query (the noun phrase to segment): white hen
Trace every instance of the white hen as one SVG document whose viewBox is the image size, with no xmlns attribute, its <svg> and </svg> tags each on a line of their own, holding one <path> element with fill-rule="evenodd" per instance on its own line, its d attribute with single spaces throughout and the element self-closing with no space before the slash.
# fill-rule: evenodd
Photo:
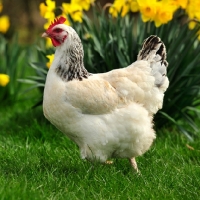
<svg viewBox="0 0 200 200">
<path fill-rule="evenodd" d="M 156 36 L 151 36 L 145 40 L 136 62 L 125 68 L 113 70 L 107 73 L 97 74 L 92 74 L 88 73 L 84 66 L 83 58 L 84 54 L 81 41 L 74 29 L 64 24 L 65 18 L 62 17 L 54 21 L 42 36 L 51 38 L 52 42 L 56 49 L 54 60 L 48 72 L 44 91 L 43 108 L 45 117 L 79 146 L 82 159 L 97 160 L 101 162 L 105 162 L 110 158 L 128 158 L 135 170 L 139 171 L 134 157 L 140 156 L 148 150 L 156 136 L 153 129 L 153 116 L 158 110 L 162 108 L 164 93 L 168 86 L 169 82 L 166 76 L 166 70 L 167 64 L 165 47 L 162 41 Z"/>
</svg>

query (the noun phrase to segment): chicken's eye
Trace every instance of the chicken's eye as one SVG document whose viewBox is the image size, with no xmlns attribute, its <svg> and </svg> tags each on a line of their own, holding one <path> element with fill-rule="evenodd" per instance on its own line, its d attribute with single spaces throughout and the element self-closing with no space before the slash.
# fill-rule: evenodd
<svg viewBox="0 0 200 200">
<path fill-rule="evenodd" d="M 54 32 L 58 33 L 62 32 L 62 29 L 57 28 L 53 30 L 55 31 Z"/>
</svg>

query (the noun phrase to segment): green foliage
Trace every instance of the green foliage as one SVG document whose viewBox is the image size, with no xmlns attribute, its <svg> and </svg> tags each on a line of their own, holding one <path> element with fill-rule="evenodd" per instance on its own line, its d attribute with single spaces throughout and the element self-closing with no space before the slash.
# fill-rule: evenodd
<svg viewBox="0 0 200 200">
<path fill-rule="evenodd" d="M 35 107 L 42 104 L 43 91 L 45 83 L 46 77 L 48 70 L 46 63 L 48 60 L 46 57 L 46 55 L 53 54 L 54 50 L 52 49 L 46 49 L 45 46 L 45 42 L 43 39 L 38 41 L 39 45 L 37 46 L 35 46 L 30 49 L 29 50 L 29 57 L 28 55 L 29 60 L 27 61 L 30 69 L 31 68 L 35 72 L 34 75 L 29 73 L 29 76 L 23 77 L 21 77 L 18 81 L 27 85 L 32 85 L 28 87 L 26 85 L 26 89 L 22 92 L 25 93 L 30 92 L 35 89 L 39 89 L 39 93 L 36 93 L 37 95 L 36 99 L 35 97 L 35 102 L 33 106 L 34 107 Z"/>
<path fill-rule="evenodd" d="M 25 66 L 28 62 L 26 63 L 24 59 L 26 58 L 26 51 L 18 44 L 18 40 L 16 34 L 15 37 L 11 40 L 13 41 L 7 41 L 1 34 L 0 37 L 0 73 L 6 74 L 9 75 L 10 79 L 9 84 L 5 87 L 1 87 L 0 85 L 0 101 L 1 105 L 12 104 L 18 99 L 20 91 L 22 84 L 20 84 L 17 80 L 17 78 L 22 77 L 24 77 L 25 70 Z"/>
<path fill-rule="evenodd" d="M 72 27 L 76 30 L 82 41 L 85 53 L 84 58 L 85 67 L 91 72 L 95 73 L 104 72 L 114 69 L 128 66 L 137 59 L 137 55 L 140 49 L 143 40 L 151 35 L 157 35 L 162 39 L 166 46 L 168 55 L 167 59 L 169 63 L 168 70 L 168 76 L 170 81 L 170 85 L 165 95 L 163 109 L 155 115 L 155 121 L 156 129 L 165 126 L 170 126 L 174 124 L 178 127 L 180 131 L 186 135 L 190 139 L 199 133 L 198 129 L 195 123 L 195 119 L 200 112 L 197 108 L 199 104 L 200 74 L 198 73 L 200 68 L 200 46 L 196 34 L 198 30 L 197 29 L 191 30 L 188 29 L 188 24 L 184 23 L 184 18 L 178 12 L 175 18 L 167 24 L 157 28 L 154 26 L 153 22 L 146 23 L 142 22 L 139 14 L 129 15 L 123 18 L 119 17 L 114 19 L 103 11 L 100 12 L 93 10 L 92 20 L 85 15 L 83 19 L 83 23 L 75 23 L 71 18 Z M 45 78 L 44 76 L 40 76 L 44 84 Z M 34 81 L 38 82 L 35 76 Z M 38 64 L 37 71 L 40 69 Z"/>
<path fill-rule="evenodd" d="M 179 25 L 177 29 L 173 28 L 179 24 L 173 22 L 166 25 L 166 30 L 159 29 L 158 35 L 163 39 L 167 47 L 168 51 L 168 60 L 169 62 L 168 75 L 170 82 L 170 86 L 165 95 L 164 104 L 162 111 L 157 114 L 155 119 L 157 124 L 160 125 L 165 124 L 167 119 L 171 122 L 177 125 L 180 130 L 189 137 L 199 134 L 199 131 L 195 120 L 199 115 L 199 111 L 198 107 L 200 104 L 199 98 L 200 86 L 200 76 L 199 72 L 200 68 L 200 47 L 198 39 L 197 41 L 196 33 L 198 30 L 189 31 L 187 25 Z M 170 33 L 168 38 L 164 32 L 167 30 L 174 30 Z M 182 122 L 178 122 L 181 118 Z"/>
</svg>

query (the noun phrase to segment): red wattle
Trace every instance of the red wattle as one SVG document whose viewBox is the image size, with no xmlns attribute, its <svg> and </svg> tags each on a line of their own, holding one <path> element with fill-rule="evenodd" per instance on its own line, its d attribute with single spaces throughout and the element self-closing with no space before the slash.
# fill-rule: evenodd
<svg viewBox="0 0 200 200">
<path fill-rule="evenodd" d="M 60 45 L 61 43 L 57 40 L 53 38 L 51 38 L 52 43 L 54 47 L 56 47 Z"/>
</svg>

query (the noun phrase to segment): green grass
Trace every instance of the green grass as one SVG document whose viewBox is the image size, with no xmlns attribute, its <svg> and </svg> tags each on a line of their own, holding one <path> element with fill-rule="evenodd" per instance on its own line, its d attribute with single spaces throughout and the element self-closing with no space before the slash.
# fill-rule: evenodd
<svg viewBox="0 0 200 200">
<path fill-rule="evenodd" d="M 104 165 L 81 160 L 79 156 L 79 151 L 75 144 L 73 143 L 44 119 L 41 108 L 29 110 L 27 104 L 18 106 L 0 108 L 0 199 L 3 200 L 30 200 L 34 199 L 38 200 L 51 199 L 59 200 L 66 199 L 103 199 L 107 200 L 111 199 L 120 200 L 132 199 L 137 200 L 153 199 L 157 200 L 170 199 L 193 199 L 199 199 L 200 193 L 200 149 L 199 144 L 200 140 L 196 140 L 192 143 L 183 137 L 174 130 L 163 130 L 159 132 L 156 140 L 150 151 L 147 152 L 144 156 L 137 158 L 138 165 L 142 175 L 138 175 L 133 172 L 128 161 L 124 159 L 115 159 L 113 165 Z M 195 150 L 188 149 L 187 144 L 193 147 Z"/>
</svg>

